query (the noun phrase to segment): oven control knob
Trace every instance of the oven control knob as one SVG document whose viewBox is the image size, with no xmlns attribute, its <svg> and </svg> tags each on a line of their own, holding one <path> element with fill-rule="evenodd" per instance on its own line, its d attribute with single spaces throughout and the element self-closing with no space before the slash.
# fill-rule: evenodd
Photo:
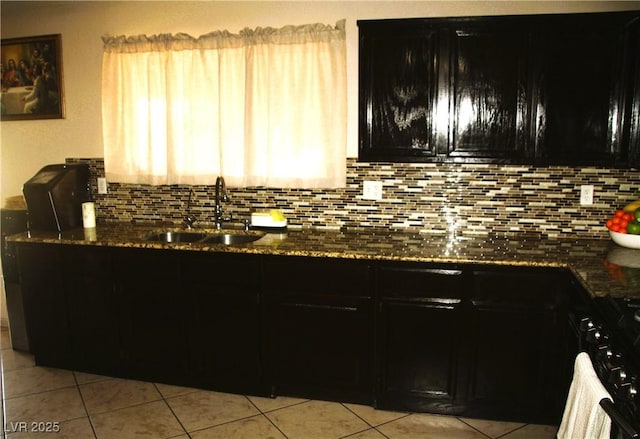
<svg viewBox="0 0 640 439">
<path fill-rule="evenodd" d="M 589 330 L 586 335 L 586 338 L 587 342 L 594 344 L 601 344 L 605 342 L 609 339 L 609 336 L 603 331 L 599 328 L 596 328 Z"/>
<path fill-rule="evenodd" d="M 608 382 L 618 387 L 623 381 L 620 377 L 626 377 L 626 373 L 621 365 L 616 365 L 612 364 L 608 371 Z"/>
<path fill-rule="evenodd" d="M 614 356 L 614 354 L 610 346 L 606 345 L 601 345 L 596 353 L 597 359 L 603 362 L 610 363 Z"/>
<path fill-rule="evenodd" d="M 619 383 L 622 384 L 626 382 L 627 380 L 627 374 L 624 368 L 622 367 L 621 367 L 618 374 Z"/>
<path fill-rule="evenodd" d="M 638 390 L 635 384 L 631 384 L 628 389 L 628 396 L 630 400 L 634 400 L 637 398 Z"/>
<path fill-rule="evenodd" d="M 618 366 L 620 367 L 616 367 L 610 371 L 609 382 L 619 387 L 627 385 L 627 386 L 631 384 L 631 382 L 628 377 L 626 370 L 623 366 Z"/>
<path fill-rule="evenodd" d="M 580 331 L 585 332 L 595 328 L 595 324 L 593 322 L 590 318 L 582 318 L 580 324 Z"/>
</svg>

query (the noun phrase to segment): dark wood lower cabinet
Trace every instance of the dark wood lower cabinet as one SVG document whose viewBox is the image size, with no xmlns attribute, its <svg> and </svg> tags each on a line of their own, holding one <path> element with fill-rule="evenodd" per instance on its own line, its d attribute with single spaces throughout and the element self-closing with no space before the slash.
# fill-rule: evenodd
<svg viewBox="0 0 640 439">
<path fill-rule="evenodd" d="M 543 312 L 528 310 L 484 309 L 480 307 L 475 311 L 470 332 L 472 349 L 469 353 L 470 370 L 469 385 L 466 412 L 468 416 L 481 418 L 494 413 L 500 413 L 501 418 L 513 420 L 521 419 L 526 420 L 535 415 L 538 423 L 553 423 L 554 419 L 553 408 L 545 393 L 554 388 L 555 383 L 549 380 L 549 375 L 554 373 L 554 367 L 561 367 L 549 354 L 547 347 L 552 333 L 550 326 L 551 316 Z"/>
<path fill-rule="evenodd" d="M 267 325 L 269 333 L 269 364 L 274 394 L 286 394 L 316 398 L 371 404 L 373 399 L 373 300 L 370 294 L 370 267 L 365 261 L 307 258 L 281 258 L 276 257 L 265 260 L 265 286 Z"/>
<path fill-rule="evenodd" d="M 332 300 L 330 304 L 326 300 L 297 296 L 280 296 L 271 298 L 270 311 L 271 342 L 270 359 L 274 382 L 274 394 L 290 394 L 316 398 L 346 400 L 352 402 L 371 403 L 371 327 L 371 304 L 356 299 Z"/>
<path fill-rule="evenodd" d="M 186 331 L 187 305 L 186 298 L 181 292 L 180 260 L 177 252 L 143 249 L 116 249 L 113 254 L 118 306 L 117 316 L 120 330 L 120 346 L 121 352 L 120 367 L 123 373 L 129 376 L 145 380 L 164 382 L 184 382 L 188 372 L 188 351 L 186 343 Z"/>
<path fill-rule="evenodd" d="M 91 248 L 71 246 L 61 248 L 68 284 L 66 291 L 66 303 L 71 351 L 75 369 L 106 375 L 118 375 L 121 357 L 120 344 L 120 327 L 117 320 L 118 310 L 118 302 L 113 280 L 111 253 L 107 248 Z"/>
<path fill-rule="evenodd" d="M 380 378 L 378 406 L 382 408 L 450 414 L 472 417 L 552 424 L 559 422 L 563 406 L 558 405 L 556 396 L 567 378 L 562 372 L 566 358 L 562 353 L 565 311 L 558 298 L 561 292 L 558 273 L 551 270 L 504 268 L 479 269 L 472 266 L 450 266 L 436 267 L 426 264 L 384 264 L 378 271 L 377 283 L 381 300 L 381 310 L 379 322 Z"/>
<path fill-rule="evenodd" d="M 462 413 L 464 406 L 464 377 L 465 363 L 461 361 L 466 342 L 464 298 L 468 287 L 465 273 L 456 266 L 436 266 L 432 264 L 410 263 L 386 263 L 378 266 L 376 282 L 380 302 L 378 323 L 379 379 L 377 406 L 381 408 L 454 414 Z"/>
<path fill-rule="evenodd" d="M 383 354 L 382 364 L 383 372 L 381 397 L 378 402 L 381 408 L 386 407 L 413 411 L 455 414 L 462 412 L 464 396 L 460 388 L 460 381 L 464 365 L 460 360 L 460 352 L 463 347 L 464 339 L 462 320 L 463 316 L 459 301 L 455 303 L 443 303 L 435 300 L 431 302 L 417 303 L 383 302 L 381 317 L 382 333 L 381 350 Z"/>
<path fill-rule="evenodd" d="M 269 387 L 266 383 L 263 361 L 264 342 L 262 333 L 261 296 L 260 292 L 261 272 L 260 257 L 251 255 L 231 254 L 225 255 L 194 252 L 183 258 L 183 279 L 182 290 L 188 305 L 186 312 L 190 378 L 193 384 L 216 390 L 263 395 L 268 395 Z"/>
<path fill-rule="evenodd" d="M 72 354 L 66 295 L 67 285 L 67 279 L 65 275 L 61 246 L 38 244 L 22 244 L 17 246 L 21 284 L 22 284 L 25 316 L 30 347 L 37 365 L 65 368 L 73 368 L 74 360 Z"/>
<path fill-rule="evenodd" d="M 566 342 L 565 320 L 567 311 L 564 304 L 560 273 L 553 270 L 536 269 L 497 268 L 489 270 L 483 267 L 474 269 L 470 319 L 468 329 L 470 338 L 468 363 L 470 367 L 469 386 L 467 396 L 467 415 L 476 417 L 497 416 L 506 420 L 519 420 L 544 424 L 558 424 L 565 404 L 559 405 L 554 397 L 563 385 L 562 369 L 566 360 L 562 353 L 562 347 Z"/>
<path fill-rule="evenodd" d="M 567 355 L 567 300 L 570 281 L 565 273 L 543 269 L 465 264 L 461 265 L 225 253 L 21 243 L 17 246 L 29 338 L 37 364 L 116 376 L 255 395 L 285 395 L 368 404 L 381 408 L 536 423 L 558 423 L 564 406 L 573 355 Z"/>
</svg>

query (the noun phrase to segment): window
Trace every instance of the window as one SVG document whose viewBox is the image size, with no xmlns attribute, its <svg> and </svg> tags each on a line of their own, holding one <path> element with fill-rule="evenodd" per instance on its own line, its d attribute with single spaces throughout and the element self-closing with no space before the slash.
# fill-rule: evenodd
<svg viewBox="0 0 640 439">
<path fill-rule="evenodd" d="M 346 183 L 346 68 L 345 23 L 342 19 L 335 27 L 318 24 L 272 28 L 246 29 L 236 35 L 222 30 L 195 38 L 184 34 L 104 38 L 102 93 L 103 132 L 106 176 L 110 181 L 150 184 L 213 184 L 217 175 L 223 175 L 229 185 L 308 188 L 344 187 Z"/>
</svg>

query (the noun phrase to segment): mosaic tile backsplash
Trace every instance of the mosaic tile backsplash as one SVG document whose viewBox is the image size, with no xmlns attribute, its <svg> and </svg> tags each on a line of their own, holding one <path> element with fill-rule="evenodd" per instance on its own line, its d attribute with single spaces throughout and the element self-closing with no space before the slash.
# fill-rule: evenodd
<svg viewBox="0 0 640 439">
<path fill-rule="evenodd" d="M 416 233 L 443 233 L 458 235 L 482 235 L 537 234 L 543 237 L 574 238 L 605 238 L 609 235 L 603 223 L 617 208 L 640 198 L 640 170 L 601 168 L 544 167 L 478 164 L 429 164 L 361 163 L 352 157 L 347 164 L 347 188 L 333 190 L 323 190 L 256 188 L 228 188 L 231 199 L 225 206 L 225 212 L 232 214 L 235 222 L 240 223 L 256 209 L 278 208 L 284 212 L 291 227 L 312 228 L 395 229 Z M 166 222 L 181 224 L 185 215 L 191 187 L 183 185 L 157 186 L 109 183 L 107 195 L 97 194 L 96 178 L 104 175 L 104 159 L 68 158 L 67 163 L 87 163 L 91 166 L 93 192 L 95 197 L 98 222 Z M 198 219 L 196 226 L 212 226 L 215 186 L 194 186 L 190 213 Z M 365 180 L 381 181 L 383 185 L 383 199 L 379 201 L 363 200 L 362 187 Z M 584 184 L 594 185 L 594 205 L 584 207 L 579 204 L 580 187 Z"/>
</svg>

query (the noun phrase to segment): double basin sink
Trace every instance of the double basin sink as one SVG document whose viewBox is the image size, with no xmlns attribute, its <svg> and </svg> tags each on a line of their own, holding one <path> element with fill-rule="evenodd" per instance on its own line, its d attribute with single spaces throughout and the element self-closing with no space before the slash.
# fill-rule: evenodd
<svg viewBox="0 0 640 439">
<path fill-rule="evenodd" d="M 210 232 L 182 231 L 168 231 L 164 232 L 153 233 L 145 238 L 145 241 L 167 243 L 183 243 L 213 244 L 236 245 L 248 244 L 257 240 L 264 236 L 264 233 L 236 232 L 220 232 L 222 233 Z"/>
</svg>

